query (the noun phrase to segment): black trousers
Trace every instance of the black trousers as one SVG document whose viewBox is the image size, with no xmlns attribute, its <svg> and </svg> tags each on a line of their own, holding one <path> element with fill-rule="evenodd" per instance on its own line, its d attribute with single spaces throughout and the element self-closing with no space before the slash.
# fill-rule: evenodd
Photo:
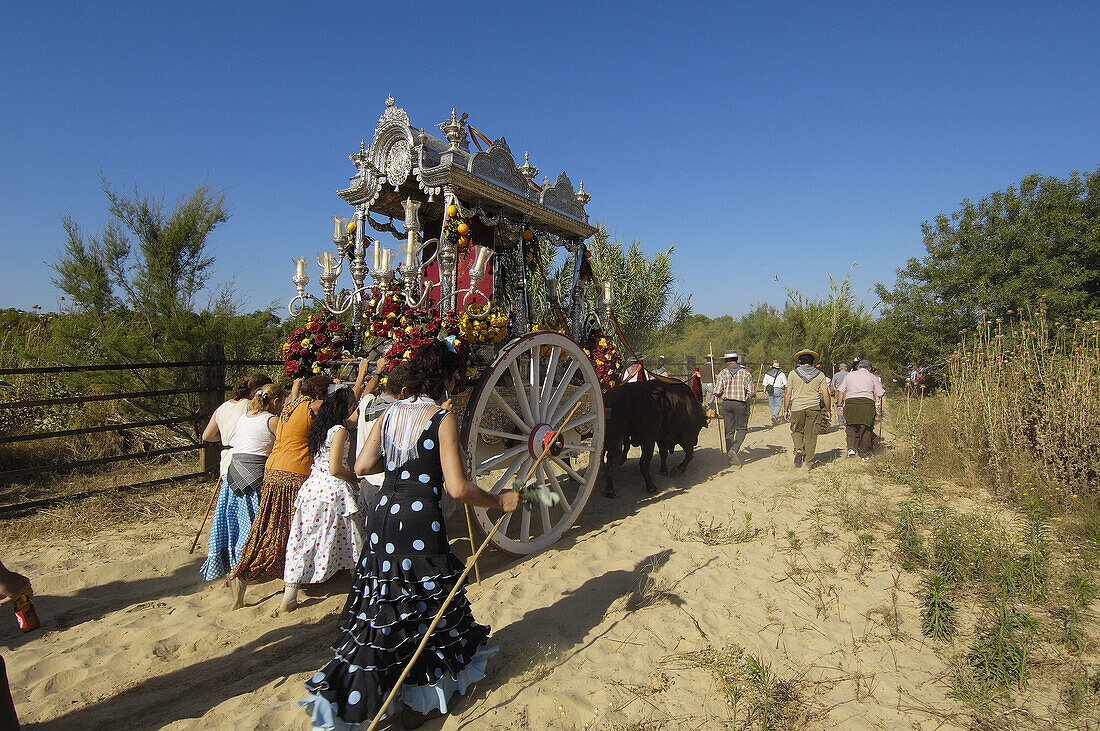
<svg viewBox="0 0 1100 731">
<path fill-rule="evenodd" d="M 725 428 L 725 447 L 727 452 L 739 450 L 747 434 L 749 412 L 747 402 L 724 399 L 720 402 L 719 409 Z"/>
</svg>

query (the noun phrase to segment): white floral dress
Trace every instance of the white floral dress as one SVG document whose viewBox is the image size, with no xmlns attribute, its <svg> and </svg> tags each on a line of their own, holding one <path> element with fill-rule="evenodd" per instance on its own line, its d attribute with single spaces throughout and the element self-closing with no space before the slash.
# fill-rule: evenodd
<svg viewBox="0 0 1100 731">
<path fill-rule="evenodd" d="M 284 581 L 288 583 L 304 584 L 324 582 L 340 569 L 354 569 L 363 549 L 363 517 L 357 502 L 357 486 L 345 480 L 332 476 L 329 471 L 329 456 L 333 437 L 343 426 L 338 425 L 331 428 L 321 449 L 315 454 L 311 472 L 297 494 L 286 553 Z M 345 441 L 342 463 L 351 471 L 348 459 L 349 448 L 354 442 L 349 436 Z"/>
</svg>

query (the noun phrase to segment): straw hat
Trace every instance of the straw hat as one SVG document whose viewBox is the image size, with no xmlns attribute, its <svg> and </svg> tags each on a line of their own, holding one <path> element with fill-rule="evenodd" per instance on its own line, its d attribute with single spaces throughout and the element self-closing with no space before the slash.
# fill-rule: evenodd
<svg viewBox="0 0 1100 731">
<path fill-rule="evenodd" d="M 812 355 L 815 362 L 819 359 L 818 353 L 808 348 L 804 348 L 794 354 L 793 359 L 794 361 L 798 361 L 800 357 L 807 354 Z"/>
</svg>

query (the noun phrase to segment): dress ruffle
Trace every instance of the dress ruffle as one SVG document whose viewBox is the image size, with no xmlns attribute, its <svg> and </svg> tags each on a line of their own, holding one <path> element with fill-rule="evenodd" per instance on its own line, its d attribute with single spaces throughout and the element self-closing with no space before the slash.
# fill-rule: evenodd
<svg viewBox="0 0 1100 731">
<path fill-rule="evenodd" d="M 414 685 L 404 684 L 382 718 L 384 719 L 397 712 L 406 704 L 419 714 L 426 714 L 435 711 L 445 714 L 449 712 L 448 702 L 456 692 L 464 696 L 470 688 L 486 676 L 485 670 L 488 659 L 499 650 L 496 646 L 480 649 L 457 675 L 446 675 L 430 685 Z M 357 731 L 368 726 L 374 715 L 356 723 L 348 723 L 337 715 L 338 704 L 315 692 L 305 699 L 298 702 L 305 709 L 310 718 L 314 731 Z M 389 694 L 389 688 L 382 693 Z"/>
</svg>

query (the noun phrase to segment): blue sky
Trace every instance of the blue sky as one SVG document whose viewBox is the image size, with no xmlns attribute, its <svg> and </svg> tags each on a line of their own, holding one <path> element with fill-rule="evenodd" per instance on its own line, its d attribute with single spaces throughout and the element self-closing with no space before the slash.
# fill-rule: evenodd
<svg viewBox="0 0 1100 731">
<path fill-rule="evenodd" d="M 139 187 L 172 201 L 204 180 L 226 193 L 233 215 L 208 240 L 217 261 L 214 284 L 235 278 L 239 295 L 253 308 L 286 301 L 292 293 L 290 256 L 321 250 L 332 233 L 329 216 L 351 211 L 335 194 L 354 170 L 346 157 L 371 133 L 389 93 L 408 111 L 414 126 L 432 128 L 455 107 L 490 137 L 502 136 L 552 179 L 563 169 L 592 195 L 589 214 L 626 242 L 638 238 L 649 252 L 675 244 L 680 287 L 705 315 L 739 314 L 760 300 L 782 305 L 781 283 L 820 297 L 827 288 L 826 272 L 841 276 L 855 260 L 854 287 L 863 297 L 876 281 L 893 282 L 895 269 L 923 251 L 919 223 L 1037 172 L 1060 177 L 1100 165 L 1100 3 L 569 3 L 96 3 L 8 3 L 0 11 L 0 251 L 7 265 L 0 307 L 58 306 L 48 267 L 64 241 L 59 216 L 70 212 L 86 231 L 99 231 L 106 219 L 99 170 L 118 188 Z"/>
</svg>

